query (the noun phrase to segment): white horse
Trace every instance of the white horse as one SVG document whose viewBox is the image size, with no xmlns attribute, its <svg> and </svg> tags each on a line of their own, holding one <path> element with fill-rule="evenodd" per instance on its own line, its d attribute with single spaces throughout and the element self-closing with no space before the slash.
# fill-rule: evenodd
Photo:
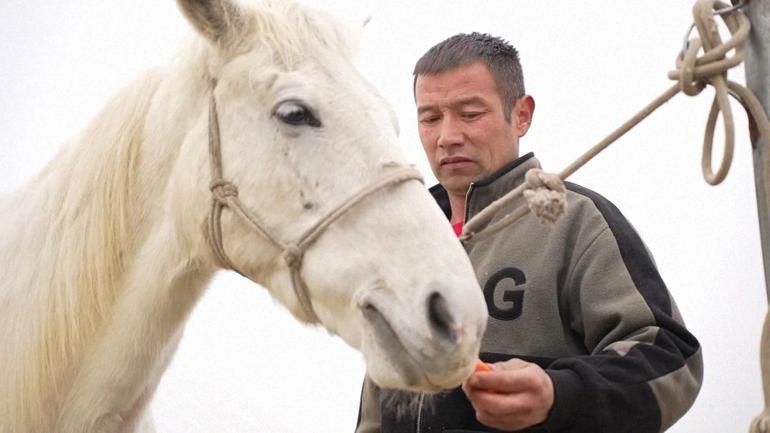
<svg viewBox="0 0 770 433">
<path fill-rule="evenodd" d="M 265 287 L 300 320 L 320 324 L 363 353 L 370 377 L 382 386 L 428 392 L 457 385 L 470 374 L 486 321 L 486 309 L 469 260 L 443 217 L 398 150 L 397 127 L 388 105 L 351 65 L 351 41 L 331 17 L 290 4 L 237 5 L 225 0 L 177 1 L 198 34 L 169 67 L 150 72 L 117 95 L 83 132 L 25 187 L 0 202 L 0 433 L 63 433 L 152 431 L 147 406 L 178 343 L 185 321 L 217 269 L 232 268 Z"/>
</svg>

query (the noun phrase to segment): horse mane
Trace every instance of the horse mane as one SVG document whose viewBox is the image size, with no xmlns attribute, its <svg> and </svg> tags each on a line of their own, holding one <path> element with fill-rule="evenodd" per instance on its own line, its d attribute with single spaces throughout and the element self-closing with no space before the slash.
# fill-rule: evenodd
<svg viewBox="0 0 770 433">
<path fill-rule="evenodd" d="M 13 352 L 19 371 L 5 373 L 15 391 L 4 394 L 15 397 L 15 401 L 5 402 L 16 406 L 10 419 L 20 423 L 14 431 L 24 431 L 42 420 L 33 419 L 34 414 L 55 413 L 46 399 L 69 378 L 62 375 L 84 351 L 111 310 L 125 267 L 125 258 L 131 256 L 134 246 L 131 223 L 138 199 L 134 177 L 141 147 L 144 119 L 160 80 L 157 74 L 149 73 L 114 97 L 77 140 L 64 149 L 25 189 L 41 193 L 24 191 L 25 199 L 38 200 L 31 206 L 44 216 L 45 227 L 37 227 L 16 239 L 20 259 L 30 261 L 27 265 L 9 263 L 4 272 L 19 274 L 2 276 L 10 283 L 11 292 L 26 299 L 27 306 L 5 313 L 19 317 L 6 317 L 7 323 L 30 323 L 31 327 L 16 334 L 9 347 L 21 349 Z M 25 288 L 35 293 L 23 293 Z"/>
<path fill-rule="evenodd" d="M 139 177 L 138 167 L 148 164 L 164 165 L 169 161 L 147 161 L 156 154 L 145 150 L 148 115 L 155 104 L 175 104 L 164 109 L 169 112 L 186 113 L 199 97 L 192 89 L 203 90 L 208 84 L 206 78 L 219 61 L 203 38 L 195 38 L 179 53 L 176 64 L 163 72 L 151 71 L 119 92 L 89 124 L 81 135 L 67 146 L 20 191 L 0 201 L 0 214 L 5 225 L 25 228 L 13 233 L 0 233 L 6 252 L 0 254 L 0 311 L 0 326 L 6 330 L 6 347 L 14 348 L 0 353 L 0 365 L 8 368 L 0 379 L 0 430 L 9 424 L 10 431 L 45 431 L 53 421 L 40 415 L 57 413 L 60 395 L 72 381 L 77 363 L 95 341 L 100 328 L 108 319 L 115 302 L 121 292 L 128 262 L 136 252 L 142 235 L 135 230 L 150 211 L 144 206 L 149 187 Z M 289 69 L 309 56 L 323 56 L 333 51 L 349 58 L 354 50 L 353 39 L 333 17 L 322 13 L 311 13 L 296 3 L 277 0 L 243 6 L 250 18 L 246 40 L 268 56 L 263 60 Z M 175 94 L 175 102 L 155 97 L 166 81 L 174 81 L 177 90 L 181 79 L 190 83 L 190 94 Z M 170 142 L 159 137 L 156 142 Z"/>
</svg>

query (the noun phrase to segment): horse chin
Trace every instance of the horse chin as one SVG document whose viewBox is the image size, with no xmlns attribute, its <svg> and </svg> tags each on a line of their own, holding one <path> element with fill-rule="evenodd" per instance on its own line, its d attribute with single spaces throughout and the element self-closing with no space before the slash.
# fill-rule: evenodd
<svg viewBox="0 0 770 433">
<path fill-rule="evenodd" d="M 449 376 L 436 376 L 424 373 L 422 368 L 416 366 L 411 363 L 387 363 L 381 369 L 376 366 L 370 366 L 368 373 L 371 379 L 382 388 L 386 389 L 399 390 L 422 394 L 434 394 L 460 386 L 463 382 L 470 374 L 472 367 L 465 369 L 458 370 L 458 372 Z"/>
<path fill-rule="evenodd" d="M 441 391 L 443 389 L 435 385 L 429 381 L 427 376 L 415 365 L 409 362 L 405 363 L 401 362 L 396 363 L 390 362 L 386 362 L 381 367 L 375 363 L 370 363 L 367 372 L 371 379 L 381 388 L 431 394 Z"/>
</svg>

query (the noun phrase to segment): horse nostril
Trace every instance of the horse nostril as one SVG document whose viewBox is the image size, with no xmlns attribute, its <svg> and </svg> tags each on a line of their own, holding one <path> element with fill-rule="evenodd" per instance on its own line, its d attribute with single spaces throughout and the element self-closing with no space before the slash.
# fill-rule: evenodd
<svg viewBox="0 0 770 433">
<path fill-rule="evenodd" d="M 457 342 L 458 337 L 456 332 L 454 320 L 449 311 L 446 300 L 440 293 L 434 292 L 429 295 L 427 302 L 427 308 L 429 322 L 433 330 L 440 336 L 449 340 L 454 343 Z"/>
</svg>

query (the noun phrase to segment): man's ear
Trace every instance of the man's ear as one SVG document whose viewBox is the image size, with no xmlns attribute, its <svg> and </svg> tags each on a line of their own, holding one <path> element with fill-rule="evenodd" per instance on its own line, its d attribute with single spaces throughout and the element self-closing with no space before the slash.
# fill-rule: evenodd
<svg viewBox="0 0 770 433">
<path fill-rule="evenodd" d="M 531 124 L 535 108 L 535 102 L 533 97 L 529 95 L 524 95 L 515 102 L 512 112 L 512 120 L 516 120 L 516 130 L 519 137 L 523 137 L 527 132 Z"/>
</svg>

